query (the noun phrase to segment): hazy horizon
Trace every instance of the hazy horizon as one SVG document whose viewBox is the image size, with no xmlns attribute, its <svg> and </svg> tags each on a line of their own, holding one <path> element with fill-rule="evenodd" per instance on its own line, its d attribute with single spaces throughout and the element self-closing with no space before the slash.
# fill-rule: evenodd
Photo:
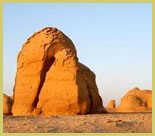
<svg viewBox="0 0 155 136">
<path fill-rule="evenodd" d="M 90 4 L 68 4 L 70 3 L 58 4 L 51 3 L 45 4 L 29 4 L 17 4 L 5 3 L 3 9 L 3 92 L 9 95 L 12 95 L 16 71 L 17 60 L 17 56 L 22 47 L 23 43 L 35 32 L 49 26 L 57 28 L 67 35 L 73 42 L 77 50 L 77 54 L 79 61 L 90 68 L 96 75 L 96 82 L 105 106 L 109 101 L 111 99 L 115 99 L 118 104 L 121 97 L 129 90 L 135 87 L 139 87 L 141 89 L 152 89 L 152 4 L 148 3 L 120 4 L 121 3 L 113 4 L 108 3 Z"/>
</svg>

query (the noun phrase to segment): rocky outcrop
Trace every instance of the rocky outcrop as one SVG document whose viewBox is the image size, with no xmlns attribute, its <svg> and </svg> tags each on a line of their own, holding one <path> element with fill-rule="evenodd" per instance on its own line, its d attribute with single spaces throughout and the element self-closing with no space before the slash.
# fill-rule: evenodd
<svg viewBox="0 0 155 136">
<path fill-rule="evenodd" d="M 18 115 L 72 115 L 77 114 L 98 113 L 102 113 L 106 112 L 102 104 L 102 101 L 97 88 L 95 80 L 95 74 L 88 68 L 84 65 L 78 62 L 76 50 L 74 45 L 71 40 L 60 31 L 55 28 L 48 27 L 32 35 L 23 46 L 23 47 L 18 56 L 18 60 L 16 77 L 14 89 L 14 94 L 13 99 L 14 99 L 12 111 L 13 115 L 17 116 Z"/>
<path fill-rule="evenodd" d="M 152 91 L 150 90 L 140 90 L 139 88 L 135 88 L 133 89 L 128 91 L 126 95 L 121 99 L 121 103 L 120 104 L 117 108 L 117 111 L 124 112 L 135 112 L 150 111 L 152 110 Z"/>
<path fill-rule="evenodd" d="M 12 100 L 11 97 L 10 97 L 5 94 L 3 94 L 3 114 L 6 115 L 10 115 L 11 113 L 12 104 Z"/>
<path fill-rule="evenodd" d="M 108 105 L 108 109 L 115 109 L 116 108 L 116 104 L 114 99 L 113 99 L 109 101 Z"/>
</svg>

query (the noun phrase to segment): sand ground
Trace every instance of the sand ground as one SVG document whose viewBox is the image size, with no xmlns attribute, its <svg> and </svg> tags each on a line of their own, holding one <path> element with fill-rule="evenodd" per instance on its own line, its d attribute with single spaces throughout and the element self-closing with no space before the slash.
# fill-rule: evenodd
<svg viewBox="0 0 155 136">
<path fill-rule="evenodd" d="M 22 117 L 4 116 L 3 119 L 3 132 L 6 133 L 152 133 L 152 113 L 122 113 L 110 113 L 106 114 L 96 114 L 86 115 L 66 116 L 62 116 L 42 117 L 44 116 L 36 117 Z"/>
</svg>

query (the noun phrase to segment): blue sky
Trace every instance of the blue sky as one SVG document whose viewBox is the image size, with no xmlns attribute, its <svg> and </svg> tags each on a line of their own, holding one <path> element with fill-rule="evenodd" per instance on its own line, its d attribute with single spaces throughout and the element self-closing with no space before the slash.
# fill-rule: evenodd
<svg viewBox="0 0 155 136">
<path fill-rule="evenodd" d="M 48 26 L 56 27 L 62 31 L 71 38 L 75 45 L 77 50 L 79 61 L 88 66 L 96 75 L 96 79 L 100 94 L 103 99 L 104 105 L 106 105 L 110 99 L 116 99 L 117 103 L 119 103 L 120 98 L 125 94 L 127 90 L 136 87 L 143 89 L 152 89 L 152 4 L 148 3 L 120 4 L 101 3 L 97 4 L 73 4 L 69 3 L 59 4 L 12 4 L 4 4 L 3 13 L 3 60 L 3 89 L 5 94 L 12 95 L 16 71 L 16 65 L 17 55 L 26 39 L 36 31 Z"/>
</svg>

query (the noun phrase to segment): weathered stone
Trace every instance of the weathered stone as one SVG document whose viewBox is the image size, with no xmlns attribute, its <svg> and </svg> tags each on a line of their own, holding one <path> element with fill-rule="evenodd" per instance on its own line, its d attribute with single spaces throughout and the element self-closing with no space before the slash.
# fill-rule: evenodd
<svg viewBox="0 0 155 136">
<path fill-rule="evenodd" d="M 11 97 L 10 97 L 5 94 L 3 94 L 3 114 L 7 115 L 11 114 L 12 102 L 12 101 Z"/>
<path fill-rule="evenodd" d="M 133 89 L 128 91 L 126 95 L 121 99 L 121 103 L 120 104 L 117 108 L 117 111 L 124 112 L 135 112 L 150 111 L 152 110 L 152 91 L 150 90 L 140 90 L 139 88 L 135 88 Z"/>
<path fill-rule="evenodd" d="M 115 109 L 116 108 L 116 104 L 114 99 L 113 99 L 109 101 L 108 105 L 108 109 Z"/>
<path fill-rule="evenodd" d="M 69 115 L 78 114 L 97 113 L 106 112 L 102 104 L 101 96 L 100 98 L 97 87 L 95 81 L 95 75 L 92 71 L 82 64 L 78 62 L 76 50 L 74 45 L 71 40 L 60 31 L 55 28 L 48 27 L 38 32 L 31 36 L 23 46 L 21 51 L 18 56 L 18 61 L 16 79 L 14 90 L 14 102 L 12 110 L 13 115 L 34 115 L 42 113 L 42 115 Z"/>
</svg>

